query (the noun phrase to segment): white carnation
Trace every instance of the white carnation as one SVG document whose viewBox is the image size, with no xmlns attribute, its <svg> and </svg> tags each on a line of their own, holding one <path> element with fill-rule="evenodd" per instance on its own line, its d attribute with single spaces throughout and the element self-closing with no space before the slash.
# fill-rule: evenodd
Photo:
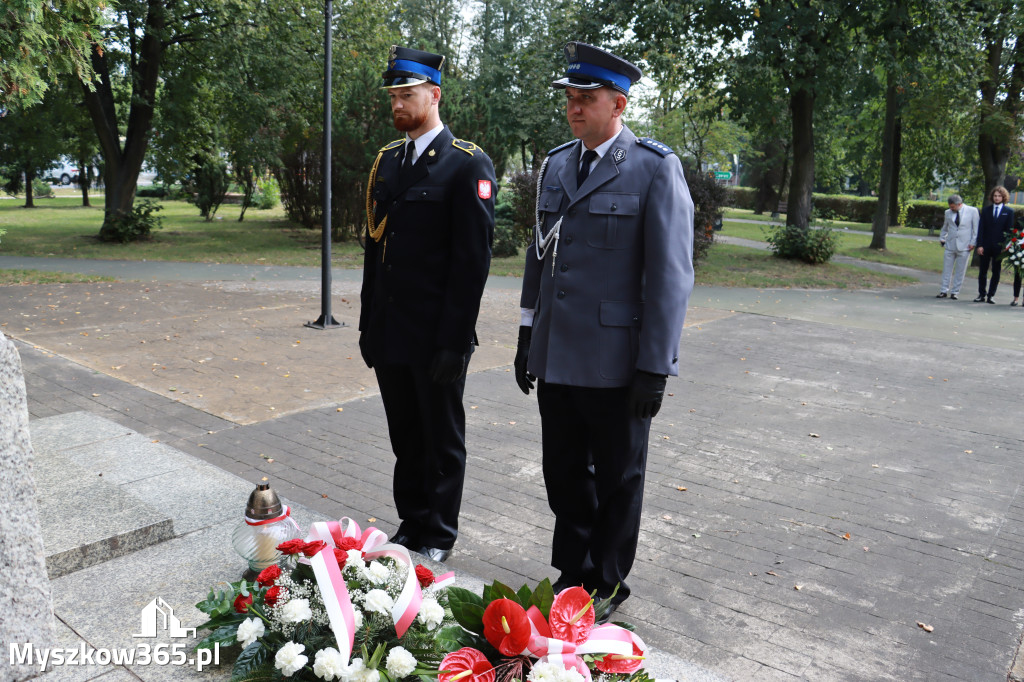
<svg viewBox="0 0 1024 682">
<path fill-rule="evenodd" d="M 248 618 L 240 624 L 236 635 L 237 641 L 241 642 L 243 649 L 254 642 L 265 634 L 265 627 L 261 619 L 255 618 Z"/>
<path fill-rule="evenodd" d="M 393 599 L 388 595 L 386 591 L 378 589 L 368 591 L 364 599 L 364 606 L 367 611 L 378 613 L 389 616 L 394 605 Z"/>
<path fill-rule="evenodd" d="M 355 549 L 351 549 L 347 551 L 346 567 L 353 566 L 362 566 L 364 561 L 362 551 Z"/>
<path fill-rule="evenodd" d="M 283 675 L 287 677 L 302 669 L 308 661 L 308 657 L 301 654 L 305 648 L 304 644 L 299 644 L 289 641 L 278 651 L 275 657 L 275 667 L 281 670 Z"/>
<path fill-rule="evenodd" d="M 386 661 L 386 669 L 394 678 L 403 678 L 411 674 L 416 669 L 417 661 L 411 653 L 401 646 L 396 646 L 388 655 Z"/>
<path fill-rule="evenodd" d="M 312 613 L 308 599 L 293 599 L 285 604 L 280 610 L 279 615 L 281 621 L 285 623 L 297 623 L 312 619 Z"/>
<path fill-rule="evenodd" d="M 329 681 L 333 679 L 341 679 L 346 669 L 346 664 L 338 650 L 332 647 L 328 647 L 317 652 L 315 658 L 313 670 L 317 676 Z"/>
<path fill-rule="evenodd" d="M 353 608 L 353 615 L 354 625 L 355 629 L 360 629 L 363 624 L 363 616 L 361 611 L 357 608 Z"/>
<path fill-rule="evenodd" d="M 438 627 L 444 619 L 445 612 L 443 607 L 441 607 L 437 600 L 431 597 L 426 597 L 422 600 L 417 619 L 429 629 L 432 630 Z"/>
<path fill-rule="evenodd" d="M 383 584 L 387 582 L 390 572 L 388 568 L 380 562 L 376 561 L 372 561 L 364 570 L 364 574 L 371 583 L 378 584 Z"/>
<path fill-rule="evenodd" d="M 539 662 L 533 666 L 527 678 L 528 682 L 585 682 L 585 678 L 574 668 L 568 670 L 563 665 L 546 662 Z"/>
</svg>

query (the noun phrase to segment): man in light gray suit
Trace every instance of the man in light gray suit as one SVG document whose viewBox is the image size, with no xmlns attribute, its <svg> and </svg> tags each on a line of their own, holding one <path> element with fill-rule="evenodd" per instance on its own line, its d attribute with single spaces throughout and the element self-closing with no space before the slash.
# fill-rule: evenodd
<svg viewBox="0 0 1024 682">
<path fill-rule="evenodd" d="M 692 283 L 693 205 L 678 157 L 667 146 L 648 138 L 637 138 L 621 121 L 630 86 L 642 76 L 637 66 L 599 48 L 573 41 L 566 46 L 567 75 L 552 85 L 565 90 L 567 119 L 576 139 L 549 152 L 538 179 L 536 242 L 528 250 L 521 299 L 522 319 L 515 365 L 517 383 L 527 395 L 536 380 L 543 435 L 543 466 L 549 505 L 555 514 L 552 565 L 561 572 L 553 587 L 557 590 L 581 584 L 600 599 L 612 597 L 610 608 L 598 615 L 604 622 L 630 593 L 625 579 L 634 561 L 638 538 L 650 425 L 661 405 L 668 375 L 678 375 L 678 348 Z"/>
<path fill-rule="evenodd" d="M 940 243 L 944 248 L 944 265 L 940 291 L 936 298 L 949 298 L 956 301 L 963 282 L 970 257 L 970 253 L 974 248 L 976 243 L 980 218 L 977 208 L 965 205 L 960 195 L 954 194 L 948 198 L 949 209 L 945 213 L 944 221 L 939 237 Z"/>
</svg>

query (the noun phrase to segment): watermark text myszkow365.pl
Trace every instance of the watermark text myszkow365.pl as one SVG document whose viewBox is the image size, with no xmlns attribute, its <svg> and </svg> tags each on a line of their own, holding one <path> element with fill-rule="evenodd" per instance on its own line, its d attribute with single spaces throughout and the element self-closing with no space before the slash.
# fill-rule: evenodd
<svg viewBox="0 0 1024 682">
<path fill-rule="evenodd" d="M 41 672 L 46 671 L 47 665 L 58 666 L 104 665 L 157 665 L 194 666 L 197 671 L 202 671 L 206 665 L 219 665 L 219 644 L 215 644 L 213 649 L 197 649 L 190 657 L 187 644 L 181 643 L 159 643 L 152 645 L 144 642 L 128 648 L 94 648 L 83 643 L 76 648 L 35 648 L 32 643 L 10 643 L 10 665 L 37 665 Z"/>
</svg>

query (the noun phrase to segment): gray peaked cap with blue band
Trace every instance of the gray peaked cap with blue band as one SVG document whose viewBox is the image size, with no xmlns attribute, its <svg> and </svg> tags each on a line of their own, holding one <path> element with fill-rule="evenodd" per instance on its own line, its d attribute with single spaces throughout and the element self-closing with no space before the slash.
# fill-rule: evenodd
<svg viewBox="0 0 1024 682">
<path fill-rule="evenodd" d="M 427 82 L 441 86 L 441 69 L 445 59 L 444 56 L 414 49 L 393 45 L 390 50 L 387 65 L 387 69 L 383 74 L 383 88 L 390 88 L 416 85 Z"/>
<path fill-rule="evenodd" d="M 611 87 L 624 94 L 628 94 L 630 86 L 642 77 L 642 71 L 635 65 L 601 48 L 584 43 L 574 41 L 566 44 L 564 50 L 568 64 L 565 78 L 552 82 L 552 87 L 562 89 L 569 87 L 580 89 L 593 89 L 605 86 Z"/>
</svg>

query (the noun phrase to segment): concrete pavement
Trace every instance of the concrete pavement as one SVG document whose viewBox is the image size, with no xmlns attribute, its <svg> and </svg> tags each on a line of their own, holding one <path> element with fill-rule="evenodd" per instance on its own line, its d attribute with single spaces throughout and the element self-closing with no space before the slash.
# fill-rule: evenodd
<svg viewBox="0 0 1024 682">
<path fill-rule="evenodd" d="M 1005 680 L 1012 666 L 1024 617 L 1021 407 L 1017 373 L 1024 348 L 1024 310 L 1009 307 L 1005 288 L 996 306 L 934 299 L 935 282 L 870 292 L 697 288 L 681 344 L 681 378 L 671 380 L 665 406 L 653 426 L 640 552 L 630 580 L 634 595 L 621 610 L 651 644 L 725 680 Z M 0 290 L 0 329 L 19 340 L 32 417 L 39 419 L 86 410 L 251 481 L 267 476 L 282 494 L 319 514 L 367 519 L 389 533 L 397 526 L 390 491 L 391 457 L 380 398 L 356 348 L 357 282 L 335 271 L 334 315 L 349 327 L 321 332 L 301 326 L 319 314 L 319 279 L 280 278 L 269 281 L 172 281 L 6 287 Z M 511 377 L 518 299 L 514 281 L 489 285 L 479 327 L 482 349 L 474 356 L 466 393 L 469 463 L 460 539 L 449 565 L 463 572 L 516 585 L 553 576 L 548 561 L 551 524 L 540 471 L 540 427 L 534 398 L 521 395 Z"/>
</svg>

